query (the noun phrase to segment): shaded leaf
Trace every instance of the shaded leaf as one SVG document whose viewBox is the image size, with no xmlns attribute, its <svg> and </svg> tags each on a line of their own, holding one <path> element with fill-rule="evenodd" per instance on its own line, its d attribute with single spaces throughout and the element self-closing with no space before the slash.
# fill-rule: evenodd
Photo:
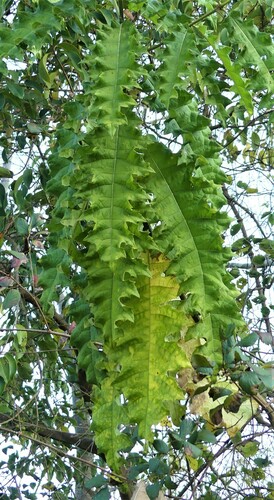
<svg viewBox="0 0 274 500">
<path fill-rule="evenodd" d="M 13 176 L 13 172 L 10 170 L 6 168 L 2 167 L 0 167 L 0 178 L 12 178 Z"/>
<path fill-rule="evenodd" d="M 168 453 L 169 449 L 168 445 L 164 441 L 159 439 L 155 439 L 153 442 L 153 445 L 157 452 L 164 454 Z"/>
<path fill-rule="evenodd" d="M 107 479 L 103 476 L 102 475 L 98 475 L 94 477 L 85 481 L 85 488 L 89 489 L 90 488 L 98 488 L 102 486 L 107 483 Z"/>
<path fill-rule="evenodd" d="M 161 483 L 158 482 L 147 486 L 146 489 L 147 494 L 150 499 L 153 500 L 157 498 L 162 486 Z"/>
<path fill-rule="evenodd" d="M 14 289 L 15 290 L 10 290 L 5 297 L 3 304 L 3 308 L 6 309 L 10 309 L 10 308 L 18 305 L 20 301 L 21 297 L 20 293 L 18 290 Z"/>
</svg>

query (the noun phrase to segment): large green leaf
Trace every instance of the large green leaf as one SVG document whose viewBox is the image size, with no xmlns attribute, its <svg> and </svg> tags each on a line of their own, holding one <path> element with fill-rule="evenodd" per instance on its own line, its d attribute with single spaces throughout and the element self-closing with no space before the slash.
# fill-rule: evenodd
<svg viewBox="0 0 274 500">
<path fill-rule="evenodd" d="M 118 339 L 115 345 L 105 347 L 107 359 L 103 366 L 108 368 L 108 375 L 102 383 L 101 389 L 94 392 L 95 404 L 93 414 L 94 426 L 97 436 L 96 441 L 101 450 L 105 453 L 114 465 L 119 463 L 117 452 L 127 443 L 125 436 L 118 431 L 122 424 L 128 424 L 138 423 L 140 436 L 148 439 L 153 440 L 152 425 L 160 422 L 162 418 L 167 416 L 168 408 L 167 402 L 174 399 L 181 400 L 182 392 L 176 381 L 175 375 L 181 369 L 191 367 L 190 359 L 193 351 L 199 344 L 198 340 L 190 346 L 182 341 L 187 330 L 194 322 L 192 318 L 185 315 L 182 310 L 178 292 L 179 285 L 174 277 L 164 275 L 168 265 L 167 259 L 160 255 L 152 257 L 148 253 L 145 257 L 152 277 L 140 276 L 137 282 L 140 298 L 131 298 L 130 302 L 135 314 L 135 320 L 124 324 L 124 335 Z"/>
<path fill-rule="evenodd" d="M 165 40 L 166 48 L 165 50 L 159 53 L 159 57 L 163 62 L 158 71 L 160 77 L 157 86 L 157 81 L 155 82 L 156 88 L 158 87 L 159 96 L 161 101 L 168 109 L 172 98 L 177 98 L 177 88 L 186 88 L 188 84 L 189 67 L 198 51 L 194 34 L 191 29 L 187 30 L 182 24 L 179 28 L 169 39 Z"/>
<path fill-rule="evenodd" d="M 38 51 L 44 43 L 50 39 L 50 35 L 49 34 L 51 30 L 57 30 L 60 26 L 60 22 L 54 14 L 49 2 L 39 2 L 39 4 L 33 12 L 30 10 L 26 12 L 21 11 L 11 27 L 1 27 L 1 38 L 0 53 L 1 59 L 8 56 L 17 60 L 23 60 L 24 51 L 20 47 L 21 42 L 28 43 Z"/>
<path fill-rule="evenodd" d="M 244 80 L 241 75 L 242 71 L 242 67 L 238 64 L 231 61 L 229 55 L 232 49 L 231 47 L 224 47 L 218 48 L 218 42 L 214 43 L 213 37 L 209 37 L 214 48 L 217 54 L 223 63 L 225 67 L 227 74 L 231 79 L 234 83 L 234 86 L 230 89 L 241 96 L 241 101 L 244 105 L 250 115 L 253 113 L 253 105 L 251 96 L 249 91 L 246 86 L 248 84 Z"/>
<path fill-rule="evenodd" d="M 227 226 L 228 220 L 225 214 L 220 212 L 214 203 L 215 199 L 219 202 L 218 187 L 204 176 L 202 169 L 188 168 L 184 165 L 178 167 L 178 156 L 171 153 L 167 148 L 157 143 L 148 148 L 149 159 L 156 173 L 150 177 L 151 188 L 155 195 L 155 205 L 161 221 L 162 231 L 160 235 L 159 243 L 166 254 L 173 262 L 170 267 L 170 272 L 176 275 L 180 283 L 180 292 L 186 295 L 190 294 L 190 310 L 198 312 L 203 320 L 193 329 L 193 335 L 203 336 L 207 341 L 204 351 L 218 364 L 222 362 L 221 332 L 230 323 L 236 322 L 240 323 L 239 313 L 235 301 L 236 292 L 230 284 L 224 266 L 229 257 L 229 253 L 223 248 L 222 233 Z"/>
<path fill-rule="evenodd" d="M 93 422 L 92 427 L 95 432 L 95 440 L 99 449 L 105 453 L 108 464 L 117 471 L 122 462 L 122 459 L 117 452 L 129 446 L 130 441 L 127 435 L 121 432 L 123 424 L 127 423 L 128 419 L 125 406 L 122 404 L 122 400 L 120 395 L 113 386 L 112 383 L 111 377 L 104 379 L 100 389 L 96 388 L 94 392 L 95 403 L 93 409 Z"/>
<path fill-rule="evenodd" d="M 160 255 L 153 258 L 147 255 L 148 265 L 151 273 L 151 277 L 138 278 L 137 284 L 140 297 L 131 300 L 134 309 L 135 317 L 134 323 L 128 323 L 124 330 L 124 336 L 118 343 L 117 347 L 112 355 L 121 366 L 121 373 L 114 379 L 113 384 L 118 385 L 128 402 L 127 404 L 130 421 L 139 423 L 139 431 L 141 436 L 151 440 L 153 436 L 151 429 L 152 424 L 156 424 L 167 415 L 167 408 L 165 403 L 170 400 L 181 398 L 181 392 L 175 378 L 175 374 L 182 368 L 191 367 L 190 360 L 184 347 L 180 348 L 178 342 L 181 337 L 194 322 L 192 318 L 185 315 L 180 308 L 180 300 L 178 296 L 179 285 L 173 276 L 165 276 L 165 272 L 168 266 L 168 261 Z"/>
<path fill-rule="evenodd" d="M 243 60 L 242 66 L 246 65 L 255 66 L 258 70 L 258 76 L 257 81 L 258 87 L 263 88 L 273 93 L 274 87 L 274 80 L 271 72 L 274 68 L 274 59 L 273 46 L 270 35 L 260 32 L 256 26 L 250 21 L 243 22 L 235 17 L 229 16 L 228 23 L 233 30 L 233 41 L 238 43 L 243 54 L 242 58 Z"/>
<path fill-rule="evenodd" d="M 90 202 L 91 208 L 86 209 L 84 216 L 85 220 L 94 224 L 93 229 L 85 239 L 90 245 L 89 255 L 91 255 L 97 251 L 102 261 L 112 263 L 120 258 L 125 258 L 130 248 L 134 249 L 135 245 L 130 225 L 139 225 L 144 217 L 134 208 L 139 204 L 146 201 L 146 193 L 138 184 L 137 179 L 145 175 L 146 171 L 142 156 L 136 154 L 135 149 L 138 144 L 138 137 L 141 143 L 141 137 L 130 127 L 123 126 L 117 129 L 113 138 L 103 130 L 97 132 L 96 139 L 92 136 L 85 138 L 89 145 L 79 150 L 79 175 L 76 171 L 75 179 L 79 184 L 77 195 Z"/>
<path fill-rule="evenodd" d="M 95 325 L 103 328 L 103 332 L 108 338 L 113 340 L 118 333 L 117 322 L 133 320 L 132 311 L 122 303 L 127 296 L 138 295 L 135 283 L 137 275 L 148 273 L 146 267 L 142 262 L 140 255 L 142 248 L 142 244 L 146 244 L 146 235 L 138 230 L 145 219 L 146 202 L 148 196 L 139 183 L 141 178 L 145 177 L 150 167 L 146 167 L 141 154 L 135 151 L 142 143 L 142 137 L 137 130 L 127 126 L 117 127 L 114 137 L 104 129 L 97 130 L 96 138 L 92 135 L 86 137 L 86 146 L 79 149 L 78 158 L 79 169 L 75 171 L 73 184 L 78 187 L 74 197 L 78 200 L 82 198 L 84 210 L 78 217 L 79 221 L 83 221 L 84 229 L 82 242 L 87 248 L 87 253 L 83 265 L 87 271 L 89 279 L 89 284 L 86 290 L 87 297 L 94 305 Z M 139 209 L 142 203 L 144 207 L 143 214 Z"/>
<path fill-rule="evenodd" d="M 97 42 L 90 61 L 88 61 L 93 67 L 94 63 L 94 55 L 96 65 L 92 72 L 92 77 L 94 81 L 92 88 L 91 118 L 97 116 L 97 121 L 96 125 L 104 125 L 108 127 L 112 135 L 114 134 L 117 126 L 128 122 L 124 112 L 126 108 L 133 107 L 136 103 L 130 94 L 130 90 L 135 87 L 139 87 L 138 80 L 141 76 L 141 72 L 136 62 L 136 53 L 140 54 L 137 37 L 137 33 L 134 27 L 131 23 L 124 23 L 111 28 L 104 25 L 98 32 Z M 87 87 L 87 96 L 89 92 L 89 87 Z M 93 95 L 95 98 L 93 102 Z"/>
</svg>

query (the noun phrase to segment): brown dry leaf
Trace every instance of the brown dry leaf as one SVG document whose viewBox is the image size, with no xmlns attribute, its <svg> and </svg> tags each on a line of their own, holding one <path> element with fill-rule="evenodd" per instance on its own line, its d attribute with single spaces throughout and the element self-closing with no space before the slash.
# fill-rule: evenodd
<svg viewBox="0 0 274 500">
<path fill-rule="evenodd" d="M 134 15 L 132 13 L 129 9 L 124 9 L 124 11 L 123 11 L 126 18 L 133 22 L 135 19 Z"/>
</svg>

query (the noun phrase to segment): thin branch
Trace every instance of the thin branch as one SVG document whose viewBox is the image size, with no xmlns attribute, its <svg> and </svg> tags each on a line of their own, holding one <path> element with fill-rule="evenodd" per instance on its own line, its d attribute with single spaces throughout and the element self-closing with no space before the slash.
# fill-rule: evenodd
<svg viewBox="0 0 274 500">
<path fill-rule="evenodd" d="M 213 463 L 213 462 L 227 451 L 228 451 L 234 446 L 235 448 L 243 446 L 250 442 L 251 438 L 249 437 L 235 444 L 233 444 L 231 440 L 227 439 L 223 445 L 215 454 L 212 458 L 205 463 L 200 466 L 194 473 L 191 479 L 184 487 L 175 498 L 182 500 L 184 493 L 186 493 L 189 488 L 192 488 L 192 485 L 197 478 L 202 474 L 204 475 L 206 471 Z M 252 440 L 257 436 L 261 436 L 265 431 L 260 432 L 252 434 Z M 201 481 L 201 477 L 198 482 L 199 484 Z"/>
<path fill-rule="evenodd" d="M 249 121 L 239 132 L 224 145 L 222 149 L 224 150 L 225 149 L 232 143 L 247 129 L 251 126 L 255 124 L 257 120 L 258 120 L 264 116 L 269 114 L 273 113 L 273 109 L 266 111 L 260 115 L 250 120 Z"/>
<path fill-rule="evenodd" d="M 243 205 L 238 201 L 234 199 L 233 200 L 234 204 L 235 204 L 249 215 L 249 216 L 254 222 L 265 239 L 267 237 L 263 230 L 261 226 L 252 212 L 248 208 Z"/>
<path fill-rule="evenodd" d="M 23 287 L 22 285 L 18 284 L 20 287 L 19 291 L 20 291 L 21 296 L 29 303 L 30 303 L 36 307 L 40 311 L 47 326 L 48 331 L 50 331 L 55 334 L 57 332 L 53 332 L 50 328 L 48 324 L 48 322 L 44 315 L 39 299 L 30 292 Z M 53 319 L 57 324 L 58 324 L 59 328 L 65 332 L 69 331 L 69 325 L 62 315 L 60 315 L 54 308 Z"/>
<path fill-rule="evenodd" d="M 266 413 L 269 419 L 271 425 L 274 430 L 274 407 L 269 403 L 267 401 L 262 395 L 258 394 L 251 395 L 255 401 L 259 403 L 259 404 L 263 409 Z"/>
<path fill-rule="evenodd" d="M 48 321 L 43 311 L 41 304 L 39 300 L 36 296 L 26 289 L 10 274 L 5 272 L 1 268 L 0 274 L 13 280 L 13 281 L 18 288 L 21 295 L 27 302 L 35 306 L 39 311 L 41 315 L 45 325 L 47 326 L 47 330 L 55 334 L 57 332 L 53 332 L 49 326 Z M 65 332 L 69 332 L 70 324 L 64 319 L 65 318 L 61 315 L 54 309 L 53 320 L 58 324 L 59 328 Z"/>
<path fill-rule="evenodd" d="M 65 444 L 69 446 L 74 446 L 87 452 L 92 452 L 98 454 L 97 448 L 93 440 L 83 434 L 78 434 L 67 432 L 61 431 L 43 426 L 38 424 L 34 424 L 30 422 L 22 421 L 22 419 L 16 423 L 14 418 L 10 418 L 10 416 L 4 413 L 0 413 L 0 423 L 4 425 L 9 424 L 10 428 L 5 430 L 12 432 L 16 431 L 19 433 L 21 428 L 23 428 L 27 431 L 34 432 L 42 437 L 46 437 Z"/>
<path fill-rule="evenodd" d="M 202 15 L 194 21 L 188 25 L 191 27 L 195 25 L 204 20 L 213 14 L 220 11 L 221 10 L 227 5 L 229 4 L 231 0 L 226 0 L 222 3 L 218 4 L 215 8 L 208 12 Z"/>
<path fill-rule="evenodd" d="M 70 91 L 72 95 L 73 97 L 74 95 L 74 89 L 72 88 L 70 80 L 66 72 L 64 67 L 57 54 L 54 47 L 54 57 L 55 57 L 66 80 L 68 84 Z"/>
<path fill-rule="evenodd" d="M 181 147 L 185 146 L 187 144 L 184 144 L 176 140 L 175 138 L 173 139 L 166 136 L 162 135 L 155 130 L 156 129 L 146 124 L 143 124 L 143 126 L 144 128 L 152 131 L 158 138 L 163 140 L 170 144 L 173 143 L 178 145 Z"/>
<path fill-rule="evenodd" d="M 231 262 L 228 264 L 228 268 L 230 268 L 245 269 L 249 270 L 254 266 L 250 263 L 243 263 Z M 268 267 L 269 267 L 271 268 L 274 264 L 274 260 L 266 257 L 264 263 L 260 264 L 256 264 L 256 268 L 261 269 L 265 269 Z"/>
<path fill-rule="evenodd" d="M 25 328 L 6 328 L 0 327 L 0 331 L 13 332 L 24 331 L 32 333 L 51 334 L 62 337 L 63 338 L 70 338 L 70 335 L 63 332 L 58 332 L 54 330 L 49 329 L 45 329 Z"/>
<path fill-rule="evenodd" d="M 73 456 L 64 451 L 57 447 L 48 443 L 44 442 L 37 438 L 28 435 L 23 432 L 1 426 L 0 427 L 0 431 L 7 433 L 11 433 L 26 440 L 30 440 L 34 443 L 38 444 L 40 446 L 45 447 L 54 452 L 58 455 L 73 461 L 76 462 L 80 462 L 86 465 L 100 470 L 111 478 L 113 477 L 119 481 L 126 482 L 126 478 L 114 472 L 107 470 L 104 468 L 80 457 Z M 61 432 L 60 430 L 55 432 Z M 40 435 L 40 430 L 39 433 Z"/>
<path fill-rule="evenodd" d="M 241 231 L 245 239 L 249 240 L 247 232 L 243 223 L 243 220 L 236 205 L 238 204 L 230 195 L 226 186 L 223 186 L 223 191 L 224 195 L 236 218 L 238 223 L 241 225 Z M 266 302 L 263 291 L 263 287 L 257 274 L 255 277 L 255 281 L 258 292 L 259 297 L 261 297 L 261 303 L 266 309 Z M 274 350 L 274 338 L 272 334 L 272 329 L 269 314 L 267 316 L 263 315 L 263 320 L 265 324 L 267 332 L 272 339 L 272 347 Z M 254 253 L 252 247 L 251 249 L 247 252 L 252 262 L 254 257 Z M 256 270 L 257 266 L 253 264 L 253 268 Z"/>
</svg>

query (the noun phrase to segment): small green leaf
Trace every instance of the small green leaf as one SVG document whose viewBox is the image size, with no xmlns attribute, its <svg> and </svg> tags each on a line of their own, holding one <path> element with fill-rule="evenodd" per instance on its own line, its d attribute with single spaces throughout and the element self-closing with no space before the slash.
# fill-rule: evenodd
<svg viewBox="0 0 274 500">
<path fill-rule="evenodd" d="M 43 81 L 47 82 L 45 83 L 50 83 L 50 77 L 46 67 L 47 57 L 48 59 L 48 54 L 45 54 L 41 60 L 39 62 L 38 69 L 39 75 Z"/>
<path fill-rule="evenodd" d="M 204 428 L 202 430 L 198 432 L 197 440 L 196 440 L 197 442 L 201 441 L 207 443 L 212 443 L 212 444 L 216 443 L 216 436 L 210 431 Z"/>
<path fill-rule="evenodd" d="M 257 366 L 252 364 L 252 368 L 267 389 L 272 390 L 273 390 L 274 386 L 274 366 L 261 366 L 263 367 Z"/>
<path fill-rule="evenodd" d="M 85 481 L 85 488 L 89 489 L 92 488 L 99 488 L 105 484 L 107 483 L 107 479 L 102 475 L 99 475 Z"/>
<path fill-rule="evenodd" d="M 252 346 L 257 340 L 258 342 L 259 337 L 258 337 L 257 333 L 253 332 L 242 339 L 238 344 L 239 345 L 242 347 L 247 347 Z"/>
<path fill-rule="evenodd" d="M 256 454 L 259 448 L 259 443 L 256 441 L 251 441 L 247 443 L 244 446 L 240 447 L 239 448 L 240 451 L 244 456 L 246 458 L 253 456 Z"/>
<path fill-rule="evenodd" d="M 27 128 L 30 133 L 35 135 L 40 133 L 42 130 L 42 128 L 37 124 L 33 122 L 29 122 L 28 124 L 27 122 Z"/>
<path fill-rule="evenodd" d="M 244 391 L 248 394 L 253 394 L 257 391 L 258 387 L 260 384 L 260 380 L 257 374 L 251 371 L 247 371 L 240 377 L 239 382 L 239 384 Z"/>
<path fill-rule="evenodd" d="M 263 305 L 261 308 L 261 313 L 263 317 L 268 317 L 270 313 L 270 309 L 273 309 L 273 305 L 272 307 L 271 305 L 269 309 L 267 306 Z"/>
<path fill-rule="evenodd" d="M 5 356 L 1 356 L 3 357 L 0 357 L 0 376 L 6 384 L 9 382 L 10 377 L 9 366 L 8 361 Z"/>
<path fill-rule="evenodd" d="M 159 439 L 155 439 L 153 443 L 154 448 L 160 453 L 165 454 L 167 454 L 169 450 L 169 449 L 168 445 L 164 441 Z"/>
<path fill-rule="evenodd" d="M 156 473 L 159 476 L 167 474 L 169 469 L 167 464 L 156 457 L 149 460 L 149 468 L 150 472 Z"/>
<path fill-rule="evenodd" d="M 256 132 L 252 132 L 251 139 L 252 143 L 252 147 L 255 149 L 256 149 L 260 146 L 261 140 L 259 136 Z"/>
<path fill-rule="evenodd" d="M 264 36 L 264 45 L 261 40 L 261 34 L 257 27 L 248 22 L 242 22 L 230 15 L 229 21 L 233 27 L 233 33 L 234 37 L 243 48 L 244 46 L 244 58 L 248 63 L 252 60 L 252 64 L 258 67 L 261 81 L 263 82 L 263 87 L 272 92 L 274 87 L 273 77 L 268 68 L 267 61 L 269 56 L 271 40 Z"/>
<path fill-rule="evenodd" d="M 109 488 L 103 488 L 103 489 L 98 492 L 98 493 L 93 496 L 94 500 L 109 500 L 111 497 L 110 493 L 108 489 Z"/>
<path fill-rule="evenodd" d="M 272 257 L 274 257 L 274 240 L 266 239 L 262 239 L 260 243 L 259 244 L 260 249 L 264 251 L 266 253 Z"/>
<path fill-rule="evenodd" d="M 14 376 L 16 372 L 17 366 L 15 358 L 9 353 L 8 352 L 5 356 L 5 358 L 7 361 L 9 369 L 9 380 L 11 380 Z"/>
<path fill-rule="evenodd" d="M 76 46 L 72 44 L 67 42 L 62 42 L 64 43 L 59 44 L 59 48 L 63 49 L 70 59 L 75 67 L 77 68 L 79 63 L 81 62 L 81 55 L 79 51 Z M 67 112 L 66 106 L 68 105 L 66 104 L 64 107 L 64 108 Z M 67 103 L 72 105 L 73 105 L 77 103 Z M 78 102 L 77 105 L 79 104 Z"/>
<path fill-rule="evenodd" d="M 17 232 L 20 236 L 24 236 L 28 234 L 29 233 L 29 229 L 28 224 L 25 219 L 19 217 L 19 218 L 16 219 L 15 224 L 15 225 Z"/>
<path fill-rule="evenodd" d="M 130 481 L 135 480 L 141 472 L 143 472 L 147 470 L 149 466 L 147 462 L 131 467 L 127 476 Z"/>
<path fill-rule="evenodd" d="M 189 442 L 187 442 L 184 449 L 186 455 L 191 457 L 193 458 L 197 458 L 202 455 L 202 450 L 195 445 Z"/>
<path fill-rule="evenodd" d="M 241 188 L 242 189 L 247 190 L 248 186 L 248 184 L 244 182 L 240 181 L 238 181 L 237 184 L 237 186 Z"/>
<path fill-rule="evenodd" d="M 273 340 L 271 333 L 272 332 L 263 332 L 259 331 L 258 334 L 258 335 L 263 343 L 267 345 L 271 345 Z M 268 312 L 270 312 L 269 310 L 268 308 Z"/>
<path fill-rule="evenodd" d="M 17 332 L 17 339 L 19 346 L 25 347 L 27 341 L 27 337 L 28 335 L 26 330 L 23 325 L 20 324 L 16 324 Z"/>
<path fill-rule="evenodd" d="M 14 282 L 12 278 L 10 278 L 7 276 L 2 276 L 4 277 L 0 277 L 0 287 L 2 287 L 3 288 L 12 286 Z"/>
<path fill-rule="evenodd" d="M 268 220 L 269 224 L 274 225 L 274 213 L 270 213 L 268 217 Z"/>
<path fill-rule="evenodd" d="M 13 173 L 8 169 L 3 167 L 0 167 L 0 178 L 11 178 L 13 177 Z"/>
<path fill-rule="evenodd" d="M 9 291 L 6 296 L 3 303 L 3 309 L 9 309 L 19 304 L 21 297 L 20 293 L 19 291 L 14 289 Z"/>
<path fill-rule="evenodd" d="M 232 90 L 239 94 L 242 103 L 245 107 L 249 114 L 252 115 L 253 111 L 253 105 L 252 98 L 249 92 L 246 87 L 246 84 L 241 75 L 241 67 L 234 61 L 230 60 L 231 47 L 226 47 L 218 48 L 218 45 L 215 40 L 214 37 L 210 36 L 209 40 L 225 67 L 228 76 L 234 83 Z"/>
<path fill-rule="evenodd" d="M 67 114 L 68 114 L 68 118 L 72 120 L 78 120 L 82 118 L 84 113 L 84 109 L 82 105 L 78 102 L 69 102 L 64 105 L 64 109 Z"/>
<path fill-rule="evenodd" d="M 174 449 L 179 450 L 183 447 L 185 440 L 182 438 L 180 438 L 179 434 L 175 432 L 170 432 L 169 437 L 170 435 L 170 441 Z"/>
<path fill-rule="evenodd" d="M 230 231 L 231 235 L 235 235 L 241 230 L 242 226 L 242 224 L 238 223 L 236 224 L 235 224 L 231 227 Z"/>
<path fill-rule="evenodd" d="M 167 476 L 165 479 L 164 485 L 165 483 L 166 488 L 171 489 L 176 489 L 177 487 L 177 483 L 175 483 L 175 482 L 171 480 L 170 476 Z"/>
<path fill-rule="evenodd" d="M 180 438 L 185 440 L 187 436 L 191 434 L 195 425 L 193 421 L 189 419 L 183 419 L 180 426 Z"/>
<path fill-rule="evenodd" d="M 249 251 L 251 247 L 249 239 L 241 238 L 239 239 L 233 243 L 231 248 L 233 252 L 237 252 L 240 253 L 245 254 Z"/>
<path fill-rule="evenodd" d="M 55 484 L 51 481 L 48 482 L 44 484 L 43 483 L 43 488 L 49 491 L 54 491 L 55 489 Z"/>
<path fill-rule="evenodd" d="M 24 86 L 22 85 L 20 85 L 10 80 L 7 81 L 7 86 L 10 91 L 12 94 L 20 99 L 22 99 L 24 96 Z"/>
<path fill-rule="evenodd" d="M 271 463 L 268 458 L 269 457 L 261 458 L 263 457 L 259 457 L 255 459 L 254 460 L 255 464 L 259 467 L 265 467 L 269 465 L 271 465 Z M 274 488 L 274 483 L 273 486 Z"/>
<path fill-rule="evenodd" d="M 158 482 L 147 486 L 146 489 L 147 494 L 150 499 L 151 500 L 153 500 L 157 498 L 162 486 L 161 483 Z"/>
<path fill-rule="evenodd" d="M 229 389 L 224 387 L 214 386 L 213 386 L 210 391 L 209 394 L 210 396 L 213 400 L 214 401 L 225 396 L 231 395 L 232 393 L 233 392 Z M 199 433 L 199 437 L 200 436 L 200 432 L 202 432 L 201 430 Z M 205 430 L 204 428 L 203 430 Z"/>
<path fill-rule="evenodd" d="M 252 260 L 253 264 L 257 265 L 258 266 L 263 266 L 265 262 L 265 256 L 261 255 L 258 255 L 254 256 Z"/>
</svg>

